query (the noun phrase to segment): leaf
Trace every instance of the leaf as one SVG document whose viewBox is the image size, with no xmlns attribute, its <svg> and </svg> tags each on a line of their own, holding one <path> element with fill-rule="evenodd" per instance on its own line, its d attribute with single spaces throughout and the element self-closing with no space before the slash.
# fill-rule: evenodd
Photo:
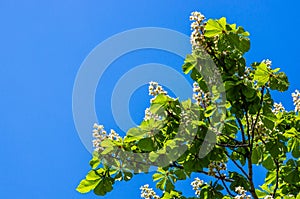
<svg viewBox="0 0 300 199">
<path fill-rule="evenodd" d="M 94 192 L 96 195 L 103 196 L 107 193 L 113 190 L 112 182 L 113 181 L 109 178 L 106 177 L 102 179 L 96 187 L 95 186 Z"/>
<path fill-rule="evenodd" d="M 250 186 L 249 182 L 248 181 L 245 177 L 240 174 L 236 172 L 229 172 L 229 177 L 235 181 L 230 184 L 230 188 L 231 190 L 235 190 L 236 187 L 241 186 L 245 188 L 245 190 L 249 190 Z"/>
<path fill-rule="evenodd" d="M 174 173 L 177 177 L 178 180 L 185 180 L 187 176 L 183 170 L 176 170 Z"/>
<path fill-rule="evenodd" d="M 183 71 L 186 75 L 187 74 L 196 66 L 197 62 L 197 58 L 190 54 L 188 54 L 185 59 L 184 62 L 183 67 L 182 65 Z"/>
<path fill-rule="evenodd" d="M 250 46 L 250 40 L 247 38 L 241 37 L 238 35 L 234 33 L 230 32 L 230 33 L 226 35 L 226 39 L 228 40 L 232 47 L 233 47 L 243 53 L 247 52 L 248 50 L 249 52 Z"/>
<path fill-rule="evenodd" d="M 254 77 L 254 81 L 255 80 L 257 81 L 257 85 L 259 86 L 263 86 L 268 82 L 270 77 L 270 73 L 268 69 L 266 64 L 263 62 L 261 63 L 257 66 L 257 67 L 255 71 Z"/>
<path fill-rule="evenodd" d="M 281 92 L 285 91 L 287 90 L 289 86 L 289 82 L 287 77 L 285 73 L 281 72 L 280 73 L 272 75 L 270 78 L 270 88 L 273 90 L 277 90 Z"/>
<path fill-rule="evenodd" d="M 154 173 L 152 177 L 153 181 L 157 181 L 163 178 L 164 176 L 160 173 Z"/>
<path fill-rule="evenodd" d="M 97 173 L 95 170 L 91 170 L 88 174 L 87 173 L 86 180 L 90 181 L 97 180 L 101 178 L 102 177 L 98 174 Z"/>
<path fill-rule="evenodd" d="M 276 168 L 276 166 L 271 156 L 269 154 L 262 163 L 262 164 L 266 169 L 271 170 L 272 170 Z"/>
<path fill-rule="evenodd" d="M 142 132 L 140 128 L 132 128 L 127 131 L 127 136 L 136 137 L 140 137 L 144 135 L 144 134 L 143 130 Z"/>
<path fill-rule="evenodd" d="M 100 181 L 102 179 L 93 180 L 89 180 L 83 179 L 85 180 L 82 180 L 76 189 L 77 191 L 81 193 L 85 193 L 89 192 L 95 188 Z"/>
<path fill-rule="evenodd" d="M 137 144 L 140 149 L 144 151 L 149 152 L 155 150 L 154 143 L 152 139 L 153 138 L 143 138 L 145 139 L 141 139 L 138 143 L 139 144 Z"/>
<path fill-rule="evenodd" d="M 213 37 L 220 34 L 224 31 L 226 31 L 226 18 L 222 17 L 221 19 L 217 20 L 210 19 L 208 20 L 206 25 L 205 27 L 205 31 L 204 35 L 207 37 Z"/>
<path fill-rule="evenodd" d="M 98 157 L 94 156 L 93 155 L 92 161 L 91 159 L 89 163 L 92 168 L 93 169 L 97 168 L 100 163 L 100 161 Z"/>
<path fill-rule="evenodd" d="M 261 163 L 263 158 L 263 154 L 260 147 L 254 147 L 252 153 L 251 159 L 253 164 L 259 164 Z"/>
</svg>

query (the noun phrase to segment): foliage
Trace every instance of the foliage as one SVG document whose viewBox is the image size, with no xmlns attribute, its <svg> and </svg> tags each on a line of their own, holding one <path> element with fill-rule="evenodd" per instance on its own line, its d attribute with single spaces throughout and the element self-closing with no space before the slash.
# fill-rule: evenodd
<svg viewBox="0 0 300 199">
<path fill-rule="evenodd" d="M 157 166 L 157 170 L 153 175 L 153 179 L 156 183 L 156 188 L 164 191 L 162 196 L 146 196 L 166 199 L 177 198 L 185 198 L 180 191 L 175 190 L 176 182 L 190 177 L 192 173 L 211 176 L 214 180 L 205 183 L 198 180 L 193 185 L 197 197 L 208 199 L 224 198 L 249 198 L 248 193 L 255 199 L 260 198 L 300 198 L 300 116 L 297 112 L 274 109 L 271 91 L 287 91 L 289 84 L 287 77 L 279 68 L 272 69 L 270 60 L 252 63 L 251 67 L 247 67 L 244 55 L 250 48 L 249 33 L 242 28 L 226 22 L 226 18 L 205 20 L 202 14 L 194 12 L 190 19 L 195 21 L 192 25 L 192 53 L 186 57 L 183 66 L 184 73 L 189 74 L 195 82 L 195 91 L 201 93 L 195 96 L 196 104 L 189 100 L 181 102 L 169 96 L 164 92 L 156 92 L 148 111 L 150 115 L 137 127 L 130 129 L 124 138 L 118 137 L 102 139 L 96 146 L 93 158 L 90 163 L 91 169 L 84 180 L 80 181 L 77 191 L 85 193 L 93 190 L 96 195 L 104 195 L 112 190 L 114 182 L 131 180 L 134 174 L 142 172 L 147 173 L 151 165 Z M 208 54 L 213 61 L 223 81 L 225 94 L 221 88 L 211 86 L 202 73 L 214 75 L 208 71 L 206 58 Z M 263 166 L 266 170 L 265 183 L 259 186 L 254 185 L 254 174 L 253 165 Z M 201 146 L 203 146 L 209 132 L 214 132 L 214 136 L 210 137 L 212 147 L 206 146 L 209 151 L 203 158 L 199 153 Z M 235 165 L 236 170 L 227 169 L 226 164 Z M 226 98 L 225 103 L 220 103 L 221 97 Z M 225 109 L 225 113 L 220 113 L 219 107 Z M 150 91 L 158 88 L 151 85 Z M 97 124 L 95 133 L 100 132 Z M 218 118 L 218 122 L 212 122 L 214 118 Z"/>
</svg>

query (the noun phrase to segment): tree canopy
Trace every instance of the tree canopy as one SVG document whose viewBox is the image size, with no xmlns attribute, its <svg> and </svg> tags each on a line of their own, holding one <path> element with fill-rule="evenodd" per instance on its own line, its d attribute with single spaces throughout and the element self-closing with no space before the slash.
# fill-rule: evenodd
<svg viewBox="0 0 300 199">
<path fill-rule="evenodd" d="M 127 132 L 125 137 L 121 137 L 114 131 L 107 133 L 102 125 L 95 124 L 93 132 L 95 149 L 90 163 L 91 169 L 77 187 L 77 191 L 84 193 L 92 191 L 97 195 L 102 196 L 113 190 L 113 185 L 118 181 L 129 181 L 137 173 L 147 173 L 155 168 L 152 178 L 156 183 L 156 188 L 163 191 L 162 196 L 158 196 L 153 189 L 147 185 L 141 186 L 141 196 L 148 199 L 155 198 L 167 199 L 178 198 L 185 199 L 180 190 L 175 190 L 175 182 L 184 181 L 194 173 L 201 175 L 211 176 L 213 180 L 205 182 L 199 177 L 195 178 L 191 185 L 195 192 L 195 196 L 190 198 L 221 199 L 238 198 L 269 198 L 300 199 L 300 114 L 300 94 L 298 90 L 292 94 L 295 110 L 287 111 L 281 103 L 275 103 L 271 95 L 271 91 L 285 92 L 289 85 L 287 75 L 278 68 L 273 68 L 271 60 L 264 60 L 252 63 L 248 67 L 244 56 L 250 49 L 249 32 L 245 31 L 243 27 L 228 23 L 225 18 L 207 20 L 200 12 L 193 12 L 190 17 L 192 30 L 191 39 L 192 54 L 187 55 L 182 67 L 185 74 L 189 74 L 194 82 L 193 87 L 194 94 L 192 98 L 185 101 L 170 97 L 164 89 L 156 82 L 150 82 L 149 89 L 149 94 L 153 96 L 150 107 L 145 111 L 145 117 L 139 126 L 132 128 Z M 263 167 L 267 170 L 264 184 L 254 185 L 254 164 Z M 235 169 L 231 170 L 227 168 L 228 164 L 234 165 Z"/>
</svg>

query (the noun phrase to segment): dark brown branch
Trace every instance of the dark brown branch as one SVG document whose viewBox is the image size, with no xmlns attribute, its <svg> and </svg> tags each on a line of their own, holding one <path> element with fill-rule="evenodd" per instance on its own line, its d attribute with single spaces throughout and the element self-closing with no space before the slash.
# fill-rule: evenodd
<svg viewBox="0 0 300 199">
<path fill-rule="evenodd" d="M 245 116 L 246 116 L 247 128 L 247 133 L 246 131 L 248 138 L 248 142 L 250 146 L 250 126 L 248 112 L 247 110 Z"/>
<path fill-rule="evenodd" d="M 273 192 L 272 197 L 275 198 L 275 195 L 278 188 L 279 180 L 279 164 L 278 160 L 274 159 L 274 161 L 276 165 L 276 182 L 275 187 Z"/>
</svg>

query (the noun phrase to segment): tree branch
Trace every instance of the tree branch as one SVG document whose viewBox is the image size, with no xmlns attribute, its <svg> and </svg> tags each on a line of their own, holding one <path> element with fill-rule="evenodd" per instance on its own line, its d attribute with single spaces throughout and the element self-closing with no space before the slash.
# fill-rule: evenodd
<svg viewBox="0 0 300 199">
<path fill-rule="evenodd" d="M 246 140 L 245 142 L 245 134 L 242 122 L 241 121 L 239 118 L 236 118 L 240 127 L 242 136 L 243 143 L 245 144 Z"/>
<path fill-rule="evenodd" d="M 224 179 L 221 179 L 221 181 L 227 192 L 231 197 L 234 197 L 235 195 L 231 193 L 229 189 L 224 181 Z M 219 175 L 220 177 L 221 175 L 221 174 L 219 170 L 217 168 L 217 171 Z"/>
<path fill-rule="evenodd" d="M 278 188 L 279 180 L 279 164 L 278 160 L 274 159 L 274 161 L 276 165 L 276 182 L 275 187 L 273 192 L 272 197 L 275 198 L 275 195 Z"/>
<path fill-rule="evenodd" d="M 242 147 L 249 147 L 249 145 L 247 144 L 239 144 L 233 145 L 225 143 L 216 143 L 216 145 L 224 147 L 229 147 L 233 148 Z"/>
<path fill-rule="evenodd" d="M 232 160 L 233 162 L 240 170 L 247 178 L 248 179 L 250 180 L 248 174 L 246 172 L 235 160 L 231 159 L 227 151 L 225 151 L 226 156 Z"/>
</svg>

